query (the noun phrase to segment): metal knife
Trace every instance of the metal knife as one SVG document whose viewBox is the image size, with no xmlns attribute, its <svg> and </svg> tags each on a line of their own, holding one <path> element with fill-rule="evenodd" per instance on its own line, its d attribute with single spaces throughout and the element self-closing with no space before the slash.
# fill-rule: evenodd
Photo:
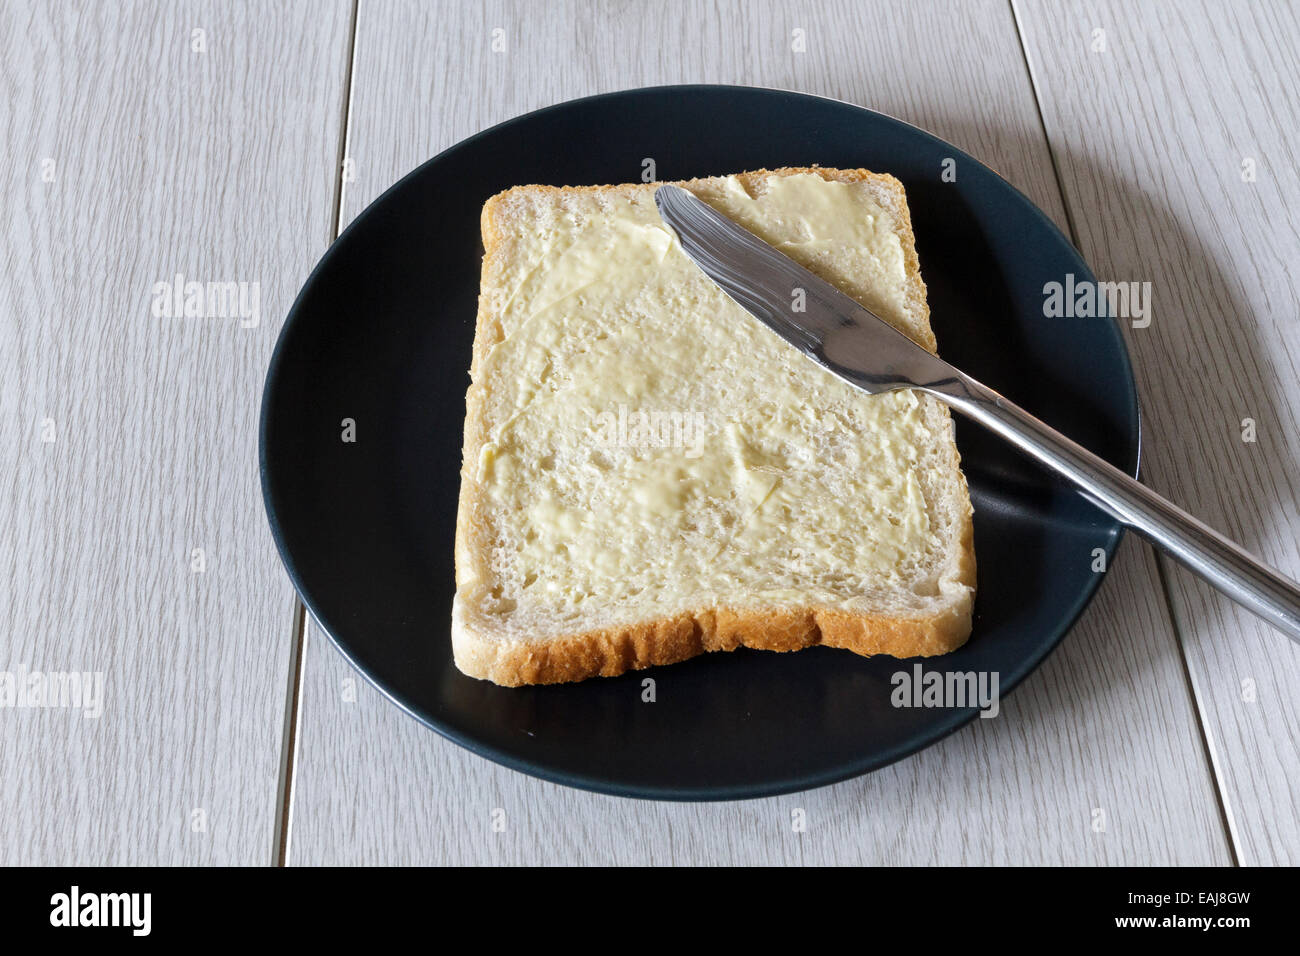
<svg viewBox="0 0 1300 956">
<path fill-rule="evenodd" d="M 661 184 L 654 194 L 660 216 L 675 232 L 685 253 L 736 302 L 815 362 L 868 393 L 914 388 L 932 395 L 1001 436 L 1034 459 L 1074 482 L 1085 496 L 1249 610 L 1300 643 L 1300 586 L 1150 489 L 916 343 L 874 313 L 680 187 Z M 792 311 L 796 288 L 803 290 L 804 312 Z"/>
</svg>

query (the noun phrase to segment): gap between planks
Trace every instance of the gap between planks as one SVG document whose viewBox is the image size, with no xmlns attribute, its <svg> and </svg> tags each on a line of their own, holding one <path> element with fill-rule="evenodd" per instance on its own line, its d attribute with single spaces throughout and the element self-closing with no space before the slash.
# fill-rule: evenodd
<svg viewBox="0 0 1300 956">
<path fill-rule="evenodd" d="M 277 815 L 271 856 L 275 866 L 288 867 L 290 857 L 292 826 L 293 787 L 301 712 L 301 695 L 307 648 L 307 635 L 311 620 L 301 599 L 296 602 L 282 743 L 277 805 Z M 336 184 L 330 237 L 331 243 L 340 236 L 346 191 L 345 165 L 348 155 L 352 118 L 352 94 L 358 44 L 359 0 L 353 0 L 351 9 L 348 58 L 341 116 L 341 133 L 335 170 Z"/>
<path fill-rule="evenodd" d="M 1156 572 L 1178 653 L 1182 672 L 1197 718 L 1197 727 L 1204 757 L 1211 773 L 1219 815 L 1234 868 L 1241 865 L 1235 822 L 1227 804 L 1224 780 L 1207 727 L 1207 717 L 1190 668 L 1181 625 L 1170 590 L 1168 560 L 1160 549 L 1154 549 Z M 1017 7 L 1017 0 L 1008 0 L 1041 128 L 1064 211 L 1070 241 L 1082 256 L 1072 209 L 1051 138 L 1048 132 L 1037 80 Z M 1141 432 L 1141 410 L 1139 405 L 1139 436 Z"/>
</svg>

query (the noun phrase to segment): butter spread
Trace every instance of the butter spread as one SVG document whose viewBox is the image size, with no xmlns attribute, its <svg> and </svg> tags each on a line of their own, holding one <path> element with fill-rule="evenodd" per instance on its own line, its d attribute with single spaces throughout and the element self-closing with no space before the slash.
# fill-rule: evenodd
<svg viewBox="0 0 1300 956">
<path fill-rule="evenodd" d="M 473 469 L 484 488 L 499 551 L 493 561 L 505 609 L 520 606 L 575 615 L 589 597 L 617 605 L 703 603 L 740 591 L 763 603 L 814 600 L 840 607 L 903 577 L 940 546 L 933 533 L 922 479 L 935 443 L 922 400 L 910 391 L 867 397 L 805 359 L 732 302 L 690 261 L 659 217 L 649 189 L 626 194 L 568 194 L 565 200 L 535 198 L 503 219 L 508 267 L 496 296 L 497 339 L 476 367 L 476 385 L 485 385 L 487 436 Z M 754 196 L 734 177 L 694 182 L 695 194 L 908 332 L 917 330 L 908 305 L 904 252 L 892 220 L 867 187 L 803 174 L 769 178 Z"/>
</svg>

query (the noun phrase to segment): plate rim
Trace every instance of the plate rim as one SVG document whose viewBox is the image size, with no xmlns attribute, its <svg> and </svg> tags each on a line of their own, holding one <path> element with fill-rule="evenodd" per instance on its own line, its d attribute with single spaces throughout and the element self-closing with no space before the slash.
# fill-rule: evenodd
<svg viewBox="0 0 1300 956">
<path fill-rule="evenodd" d="M 939 743 L 976 718 L 976 709 L 952 710 L 949 717 L 889 752 L 839 764 L 822 772 L 787 774 L 764 783 L 698 787 L 634 784 L 606 780 L 595 774 L 557 770 L 479 741 L 452 725 L 434 721 L 388 688 L 360 662 L 344 641 L 322 620 L 287 546 L 272 490 L 268 454 L 268 417 L 292 330 L 302 318 L 304 301 L 319 276 L 330 268 L 348 236 L 425 169 L 509 127 L 553 112 L 596 102 L 645 94 L 728 93 L 826 101 L 905 129 L 948 150 L 958 161 L 974 163 L 990 175 L 1035 219 L 1074 252 L 1090 281 L 1097 281 L 1089 265 L 1070 237 L 1032 200 L 990 166 L 929 131 L 884 112 L 830 96 L 776 87 L 729 84 L 689 83 L 624 88 L 566 100 L 513 116 L 456 142 L 415 166 L 367 204 L 331 243 L 305 279 L 282 322 L 267 366 L 258 418 L 258 466 L 263 505 L 280 560 L 306 613 L 353 669 L 393 704 L 428 728 L 466 750 L 515 771 L 553 783 L 610 796 L 677 802 L 711 802 L 759 799 L 818 789 L 874 772 Z M 1107 572 L 1093 577 L 1063 617 L 1061 627 L 1040 652 L 1026 659 L 1007 682 L 999 678 L 999 700 L 1006 700 L 1063 642 L 1114 568 L 1114 558 L 1125 535 L 1125 526 L 1117 520 L 1104 546 Z M 1124 472 L 1139 478 L 1143 440 L 1143 417 L 1132 357 L 1117 318 L 1107 324 L 1117 343 L 1132 430 Z"/>
</svg>

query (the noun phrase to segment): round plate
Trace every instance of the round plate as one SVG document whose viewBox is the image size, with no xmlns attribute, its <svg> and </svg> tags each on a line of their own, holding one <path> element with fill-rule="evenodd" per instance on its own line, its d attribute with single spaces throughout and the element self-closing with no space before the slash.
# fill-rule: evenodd
<svg viewBox="0 0 1300 956">
<path fill-rule="evenodd" d="M 935 330 L 943 356 L 1130 473 L 1136 472 L 1139 438 L 1136 392 L 1123 339 L 1112 320 L 1044 317 L 1044 283 L 1094 278 L 1072 245 L 1025 196 L 964 152 L 912 126 L 863 108 L 810 95 L 744 87 L 676 86 L 599 95 L 534 112 L 476 135 L 423 164 L 373 203 L 328 250 L 292 307 L 271 362 L 262 406 L 260 454 L 264 495 L 273 536 L 304 604 L 349 661 L 397 704 L 446 737 L 492 760 L 561 783 L 622 795 L 689 800 L 757 797 L 819 786 L 878 768 L 937 741 L 972 718 L 975 710 L 892 707 L 892 675 L 915 664 L 818 647 L 790 655 L 747 650 L 705 656 L 673 666 L 569 685 L 508 689 L 462 676 L 452 662 L 449 628 L 462 429 L 481 257 L 479 210 L 490 195 L 517 184 L 586 185 L 639 181 L 647 158 L 662 181 L 786 166 L 863 167 L 897 176 L 906 187 Z M 997 672 L 1003 695 L 1042 661 L 1075 621 L 1104 576 L 1093 571 L 1094 548 L 1112 556 L 1121 534 L 1118 524 L 974 424 L 958 421 L 958 443 L 974 501 L 978 587 L 973 635 L 960 651 L 923 662 L 924 671 Z M 654 703 L 642 701 L 642 681 L 651 675 L 657 684 Z M 342 441 L 343 419 L 355 421 L 355 442 Z"/>
</svg>

